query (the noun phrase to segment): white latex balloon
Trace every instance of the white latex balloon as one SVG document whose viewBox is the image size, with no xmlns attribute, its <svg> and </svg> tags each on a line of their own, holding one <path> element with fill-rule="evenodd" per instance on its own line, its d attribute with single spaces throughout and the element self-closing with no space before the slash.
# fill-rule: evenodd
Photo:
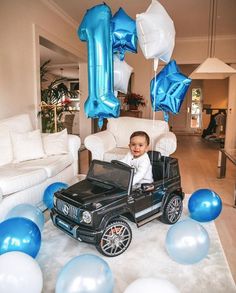
<svg viewBox="0 0 236 293">
<path fill-rule="evenodd" d="M 180 291 L 171 283 L 167 280 L 159 278 L 141 278 L 136 280 L 128 286 L 124 292 L 125 293 L 141 293 L 145 292 L 152 293 L 163 293 L 161 292 L 170 293 L 180 293 Z"/>
<path fill-rule="evenodd" d="M 118 57 L 115 54 L 114 56 L 114 90 L 119 91 L 126 94 L 127 92 L 130 76 L 133 70 L 133 68 L 124 61 L 120 61 Z"/>
<path fill-rule="evenodd" d="M 0 293 L 17 293 L 21 292 L 28 293 L 41 293 L 43 286 L 43 279 L 42 272 L 37 262 L 30 256 L 21 252 L 13 251 L 4 254 L 0 256 Z"/>
<path fill-rule="evenodd" d="M 136 24 L 137 34 L 140 46 L 144 55 L 147 60 L 152 58 L 156 59 L 160 59 L 165 62 L 169 62 L 174 48 L 175 42 L 175 29 L 174 24 L 172 20 L 168 14 L 163 6 L 156 0 L 152 0 L 151 4 L 145 12 L 136 16 Z"/>
</svg>

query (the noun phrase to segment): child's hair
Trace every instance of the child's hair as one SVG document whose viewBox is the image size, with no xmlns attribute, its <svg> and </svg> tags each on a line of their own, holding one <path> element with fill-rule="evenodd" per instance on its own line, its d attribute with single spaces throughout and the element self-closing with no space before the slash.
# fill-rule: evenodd
<svg viewBox="0 0 236 293">
<path fill-rule="evenodd" d="M 130 141 L 133 137 L 140 136 L 145 137 L 146 141 L 147 141 L 147 145 L 149 145 L 150 141 L 149 135 L 145 132 L 143 131 L 136 131 L 132 133 L 130 137 Z"/>
</svg>

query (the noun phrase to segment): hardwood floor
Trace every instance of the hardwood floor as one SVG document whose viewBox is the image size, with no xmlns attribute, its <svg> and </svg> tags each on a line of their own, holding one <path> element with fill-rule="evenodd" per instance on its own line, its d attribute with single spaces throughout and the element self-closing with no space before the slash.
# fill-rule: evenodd
<svg viewBox="0 0 236 293">
<path fill-rule="evenodd" d="M 177 138 L 178 144 L 177 151 L 171 156 L 173 156 L 179 159 L 180 169 L 183 189 L 186 194 L 190 194 L 201 188 L 206 188 L 214 190 L 221 198 L 223 202 L 223 208 L 220 215 L 215 222 L 227 260 L 229 264 L 235 282 L 236 284 L 236 208 L 233 208 L 233 193 L 236 176 L 236 167 L 229 161 L 227 161 L 227 166 L 226 177 L 223 179 L 217 179 L 217 175 L 218 153 L 219 145 L 205 140 L 198 136 L 193 136 L 179 135 Z M 80 156 L 80 172 L 86 174 L 88 169 L 88 151 L 83 151 Z"/>
</svg>

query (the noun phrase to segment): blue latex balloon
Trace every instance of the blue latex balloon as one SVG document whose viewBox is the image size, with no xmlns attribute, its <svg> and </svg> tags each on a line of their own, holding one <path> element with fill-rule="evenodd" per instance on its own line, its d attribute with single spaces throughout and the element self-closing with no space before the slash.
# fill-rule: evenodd
<svg viewBox="0 0 236 293">
<path fill-rule="evenodd" d="M 175 61 L 176 60 L 172 60 L 151 80 L 150 89 L 151 95 L 151 99 L 153 111 L 164 111 L 164 117 L 167 122 L 168 120 L 168 111 L 174 114 L 178 114 L 187 91 L 191 83 L 191 79 L 187 78 L 184 74 L 181 73 Z"/>
<path fill-rule="evenodd" d="M 114 15 L 111 20 L 112 32 L 113 48 L 113 52 L 115 53 L 119 53 L 119 57 L 122 62 L 124 60 L 125 52 L 128 51 L 133 53 L 137 53 L 137 38 L 136 23 L 132 18 L 127 15 L 125 11 L 121 8 L 114 14 Z"/>
<path fill-rule="evenodd" d="M 41 232 L 42 232 L 44 225 L 45 220 L 42 211 L 38 208 L 32 205 L 28 204 L 20 204 L 10 210 L 6 216 L 6 219 L 17 217 L 23 217 L 28 219 L 34 222 L 39 228 Z"/>
<path fill-rule="evenodd" d="M 43 200 L 44 204 L 48 207 L 46 208 L 52 209 L 53 207 L 53 201 L 54 193 L 62 189 L 65 189 L 69 187 L 69 185 L 65 183 L 60 182 L 56 182 L 51 184 L 45 189 L 43 197 Z"/>
<path fill-rule="evenodd" d="M 75 293 L 73 292 L 82 293 L 112 293 L 114 285 L 114 280 L 112 272 L 108 264 L 101 258 L 97 256 L 90 254 L 85 254 L 74 258 L 71 260 L 63 267 L 58 276 L 56 284 L 56 293 Z"/>
<path fill-rule="evenodd" d="M 188 203 L 188 207 L 190 215 L 190 217 L 197 221 L 204 222 L 211 221 L 215 219 L 220 215 L 222 208 L 222 201 L 218 194 L 217 194 L 213 191 L 209 189 L 200 189 L 196 191 L 191 195 L 191 196 Z"/>
<path fill-rule="evenodd" d="M 120 102 L 114 95 L 114 79 L 112 46 L 111 27 L 110 23 L 111 19 L 111 10 L 107 5 L 103 4 L 92 7 L 86 12 L 80 25 L 78 30 L 78 34 L 81 41 L 86 41 L 88 49 L 88 69 L 89 91 L 89 96 L 86 101 L 84 106 L 87 117 L 92 118 L 98 118 L 99 120 L 98 124 L 101 129 L 103 122 L 103 118 L 119 117 L 120 111 Z"/>
<path fill-rule="evenodd" d="M 0 255 L 12 251 L 18 251 L 23 252 L 35 258 L 39 251 L 41 244 L 41 235 L 40 231 L 38 227 L 35 223 L 28 219 L 19 217 L 14 217 L 16 218 L 11 218 L 4 221 L 0 224 Z"/>
<path fill-rule="evenodd" d="M 210 242 L 208 234 L 205 228 L 197 222 L 189 219 L 182 221 L 178 222 L 172 226 L 168 231 L 165 242 L 167 251 L 170 257 L 175 261 L 182 264 L 192 264 L 196 263 L 200 261 L 207 256 L 209 250 Z"/>
</svg>

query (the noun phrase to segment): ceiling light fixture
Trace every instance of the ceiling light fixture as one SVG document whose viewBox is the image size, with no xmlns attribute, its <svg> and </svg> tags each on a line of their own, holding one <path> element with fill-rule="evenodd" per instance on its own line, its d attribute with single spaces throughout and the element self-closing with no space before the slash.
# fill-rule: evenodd
<svg viewBox="0 0 236 293">
<path fill-rule="evenodd" d="M 228 77 L 232 74 L 236 74 L 236 70 L 219 59 L 215 57 L 215 51 L 216 33 L 216 29 L 217 7 L 217 1 L 219 0 L 210 0 L 209 18 L 208 37 L 208 58 L 201 64 L 191 73 L 189 77 L 193 79 L 224 79 Z"/>
</svg>

